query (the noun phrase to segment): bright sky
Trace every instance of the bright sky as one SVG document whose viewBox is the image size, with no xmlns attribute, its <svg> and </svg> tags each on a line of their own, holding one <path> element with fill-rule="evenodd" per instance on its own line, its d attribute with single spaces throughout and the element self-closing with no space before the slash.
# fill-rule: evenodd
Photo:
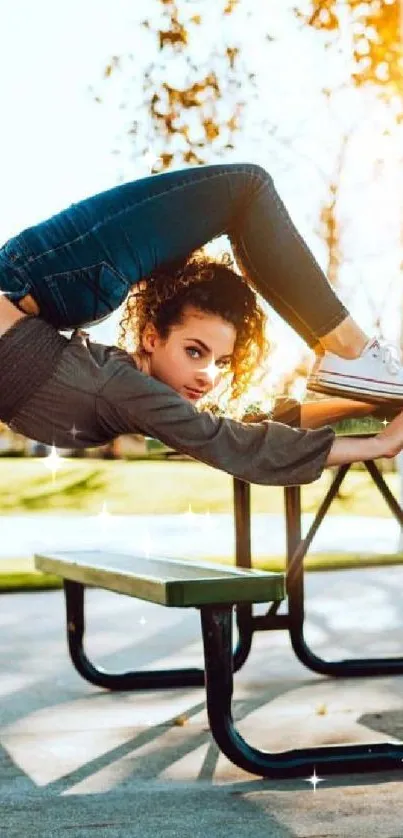
<svg viewBox="0 0 403 838">
<path fill-rule="evenodd" d="M 367 301 L 368 289 L 376 310 L 383 307 L 385 337 L 396 338 L 400 320 L 399 239 L 401 180 L 396 142 L 380 134 L 384 111 L 356 93 L 340 94 L 329 108 L 320 96 L 320 87 L 346 77 L 346 64 L 341 60 L 332 63 L 324 53 L 316 32 L 297 33 L 287 0 L 243 0 L 242 7 L 232 20 L 234 42 L 242 40 L 244 58 L 259 77 L 259 96 L 248 112 L 248 129 L 230 159 L 262 163 L 272 174 L 283 200 L 322 266 L 326 266 L 326 252 L 317 231 L 319 207 L 336 164 L 341 131 L 357 126 L 347 154 L 343 178 L 343 238 L 346 260 L 341 273 L 342 293 L 363 326 L 370 324 L 374 313 Z M 103 70 L 112 55 L 138 54 L 138 73 L 144 61 L 148 35 L 135 24 L 160 6 L 153 0 L 57 0 L 2 0 L 0 7 L 0 97 L 2 112 L 0 142 L 0 242 L 80 199 L 117 184 L 122 173 L 121 160 L 112 153 L 124 131 L 126 113 L 120 109 L 122 78 L 117 73 L 107 86 L 102 82 Z M 210 30 L 219 38 L 218 4 L 212 0 L 189 3 L 189 15 L 202 11 L 210 16 Z M 148 173 L 144 161 L 129 162 L 123 168 L 125 179 L 133 179 Z M 116 317 L 93 330 L 97 338 L 109 342 L 114 340 Z M 253 125 L 264 117 L 278 129 L 273 136 L 267 128 L 253 138 Z M 286 329 L 289 363 L 302 346 L 298 340 L 290 343 Z M 95 104 L 88 87 L 105 94 L 104 104 Z M 283 326 L 274 319 L 273 332 L 283 344 Z M 203 58 L 206 41 L 199 36 L 196 46 Z M 247 11 L 258 3 L 259 15 L 247 19 Z M 264 38 L 265 31 L 279 39 L 269 44 Z M 367 292 L 358 291 L 360 281 L 366 285 Z M 286 365 L 283 345 L 280 352 Z M 387 162 L 375 163 L 380 156 Z"/>
</svg>

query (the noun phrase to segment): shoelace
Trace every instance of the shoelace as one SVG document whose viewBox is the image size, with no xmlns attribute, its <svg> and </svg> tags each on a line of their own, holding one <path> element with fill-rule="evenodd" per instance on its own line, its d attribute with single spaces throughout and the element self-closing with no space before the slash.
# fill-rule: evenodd
<svg viewBox="0 0 403 838">
<path fill-rule="evenodd" d="M 398 347 L 394 344 L 387 343 L 381 344 L 377 342 L 370 350 L 374 357 L 380 357 L 383 364 L 385 364 L 390 375 L 397 375 L 401 369 L 401 356 Z"/>
</svg>

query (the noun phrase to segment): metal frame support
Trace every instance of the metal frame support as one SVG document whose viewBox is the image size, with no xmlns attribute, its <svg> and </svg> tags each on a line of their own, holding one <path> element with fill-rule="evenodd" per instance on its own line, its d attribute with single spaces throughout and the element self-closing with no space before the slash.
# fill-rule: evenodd
<svg viewBox="0 0 403 838">
<path fill-rule="evenodd" d="M 235 728 L 232 716 L 233 675 L 231 664 L 232 634 L 232 607 L 202 607 L 201 618 L 205 659 L 207 705 L 208 715 L 212 734 L 221 751 L 235 764 L 250 773 L 274 779 L 311 776 L 314 768 L 318 776 L 353 772 L 402 770 L 403 744 L 381 743 L 324 746 L 298 749 L 275 753 L 263 751 L 248 744 Z"/>
<path fill-rule="evenodd" d="M 70 657 L 76 669 L 83 678 L 96 686 L 112 690 L 132 690 L 195 686 L 204 686 L 205 680 L 204 669 L 188 668 L 166 670 L 130 671 L 118 673 L 109 672 L 100 667 L 95 666 L 88 657 L 84 649 L 85 627 L 85 586 L 80 583 L 64 579 L 64 587 L 66 611 L 67 639 Z M 248 622 L 243 625 L 241 621 L 238 631 L 238 644 L 232 655 L 233 672 L 237 670 L 242 666 L 248 655 L 251 647 L 252 635 Z"/>
<path fill-rule="evenodd" d="M 301 535 L 301 486 L 289 486 L 284 489 L 286 533 L 287 614 L 276 615 L 280 604 L 272 604 L 265 616 L 254 616 L 252 606 L 242 606 L 242 620 L 248 620 L 248 629 L 252 636 L 255 631 L 288 630 L 293 649 L 297 657 L 308 668 L 322 675 L 349 677 L 403 674 L 403 657 L 345 659 L 337 661 L 328 661 L 316 655 L 307 644 L 304 634 L 305 606 L 304 587 L 304 569 L 303 562 L 315 535 L 350 468 L 350 464 L 339 467 L 305 538 Z M 250 543 L 250 486 L 234 477 L 234 496 L 236 539 L 236 565 L 247 569 L 252 566 Z M 396 520 L 403 526 L 403 511 L 388 487 L 375 461 L 365 461 L 365 466 Z"/>
</svg>

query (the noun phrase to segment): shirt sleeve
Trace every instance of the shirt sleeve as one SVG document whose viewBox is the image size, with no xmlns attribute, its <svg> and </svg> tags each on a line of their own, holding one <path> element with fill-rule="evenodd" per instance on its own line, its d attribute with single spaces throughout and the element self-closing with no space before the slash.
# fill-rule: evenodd
<svg viewBox="0 0 403 838">
<path fill-rule="evenodd" d="M 126 433 L 139 433 L 156 438 L 176 450 L 250 483 L 266 485 L 297 485 L 311 482 L 320 477 L 336 433 L 328 426 L 313 430 L 304 430 L 290 427 L 285 424 L 267 419 L 259 422 L 248 423 L 214 415 L 209 411 L 200 411 L 168 385 L 139 371 L 133 363 L 119 363 L 97 395 L 97 417 L 103 432 L 110 438 Z"/>
</svg>

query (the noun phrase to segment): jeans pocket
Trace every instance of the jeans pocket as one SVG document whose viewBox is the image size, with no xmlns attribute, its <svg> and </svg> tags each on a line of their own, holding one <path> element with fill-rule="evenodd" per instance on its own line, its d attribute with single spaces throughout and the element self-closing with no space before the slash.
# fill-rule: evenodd
<svg viewBox="0 0 403 838">
<path fill-rule="evenodd" d="M 123 276 L 115 269 L 105 262 L 101 262 L 89 267 L 49 275 L 33 283 L 33 293 L 39 303 L 42 316 L 51 322 L 56 328 L 65 329 L 72 329 L 90 325 L 105 319 L 122 304 L 133 282 Z"/>
<path fill-rule="evenodd" d="M 30 280 L 23 267 L 26 261 L 26 256 L 17 246 L 14 239 L 9 239 L 0 249 L 0 291 L 12 302 L 16 303 L 23 297 L 32 292 Z"/>
<path fill-rule="evenodd" d="M 0 248 L 0 258 L 11 265 L 17 266 L 17 263 L 22 263 L 27 261 L 25 254 L 20 248 L 19 250 L 16 240 L 13 238 L 5 242 Z"/>
</svg>

